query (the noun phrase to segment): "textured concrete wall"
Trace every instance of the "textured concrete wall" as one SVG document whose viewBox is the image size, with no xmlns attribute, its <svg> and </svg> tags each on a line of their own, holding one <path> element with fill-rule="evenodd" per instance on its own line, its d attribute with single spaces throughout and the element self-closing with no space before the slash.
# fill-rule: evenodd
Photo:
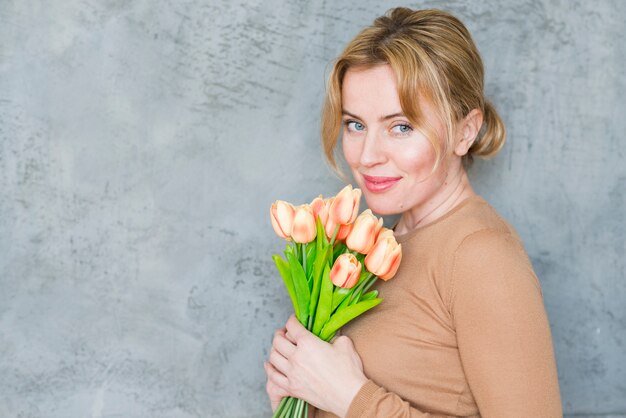
<svg viewBox="0 0 626 418">
<path fill-rule="evenodd" d="M 385 1 L 348 2 L 191 0 L 183 1 L 1 0 L 0 15 L 0 417 L 266 417 L 269 413 L 262 367 L 274 329 L 284 323 L 290 311 L 288 299 L 269 257 L 283 246 L 268 224 L 268 207 L 277 197 L 297 202 L 336 192 L 341 185 L 324 165 L 318 141 L 318 120 L 327 64 L 362 26 L 397 3 Z M 626 92 L 626 3 L 621 1 L 465 1 L 411 2 L 410 6 L 446 7 L 462 18 L 473 33 L 486 63 L 488 92 L 508 124 L 510 142 L 494 161 L 476 164 L 471 172 L 477 189 L 516 226 L 525 241 L 542 283 L 553 332 L 565 413 L 571 416 L 626 416 L 626 332 L 625 221 L 626 167 L 624 163 Z"/>
</svg>

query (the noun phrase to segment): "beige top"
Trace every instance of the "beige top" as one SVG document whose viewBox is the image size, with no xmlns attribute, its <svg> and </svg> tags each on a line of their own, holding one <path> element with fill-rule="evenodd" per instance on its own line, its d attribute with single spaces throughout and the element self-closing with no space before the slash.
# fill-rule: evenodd
<svg viewBox="0 0 626 418">
<path fill-rule="evenodd" d="M 349 409 L 347 418 L 434 417 L 538 418 L 562 416 L 558 379 L 549 325 L 543 302 L 540 285 L 518 236 L 484 199 L 474 195 L 437 220 L 397 238 L 403 249 L 403 260 L 396 276 L 388 282 L 378 281 L 375 286 L 384 300 L 381 304 L 344 327 L 342 333 L 352 339 L 363 362 L 365 375 L 370 379 L 358 392 Z M 315 418 L 336 417 L 324 411 L 316 411 Z"/>
</svg>

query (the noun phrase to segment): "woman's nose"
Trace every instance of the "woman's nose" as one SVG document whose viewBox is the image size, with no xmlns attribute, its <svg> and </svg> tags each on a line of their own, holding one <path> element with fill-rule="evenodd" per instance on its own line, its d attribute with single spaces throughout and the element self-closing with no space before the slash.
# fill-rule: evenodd
<svg viewBox="0 0 626 418">
<path fill-rule="evenodd" d="M 385 156 L 383 150 L 381 146 L 381 139 L 378 133 L 373 131 L 369 131 L 365 137 L 363 147 L 360 158 L 360 163 L 362 166 L 369 167 L 374 166 L 381 163 L 385 161 Z"/>
</svg>

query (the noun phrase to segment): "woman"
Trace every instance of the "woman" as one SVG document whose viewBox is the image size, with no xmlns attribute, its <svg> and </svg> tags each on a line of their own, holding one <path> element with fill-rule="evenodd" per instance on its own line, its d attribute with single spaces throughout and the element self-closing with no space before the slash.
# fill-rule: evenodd
<svg viewBox="0 0 626 418">
<path fill-rule="evenodd" d="M 540 287 L 518 235 L 472 188 L 464 168 L 473 156 L 490 157 L 497 153 L 505 140 L 504 126 L 493 107 L 483 97 L 483 64 L 469 33 L 460 21 L 443 11 L 398 8 L 377 19 L 348 45 L 333 67 L 324 108 L 322 134 L 326 156 L 335 168 L 334 150 L 341 132 L 345 160 L 372 211 L 381 215 L 402 214 L 393 231 L 403 248 L 403 260 L 394 279 L 377 285 L 384 303 L 347 325 L 331 345 L 316 338 L 292 317 L 275 335 L 266 371 L 268 376 L 267 391 L 274 409 L 284 395 L 302 398 L 317 408 L 315 417 L 544 417 L 562 417 L 557 374 L 549 326 Z"/>
</svg>

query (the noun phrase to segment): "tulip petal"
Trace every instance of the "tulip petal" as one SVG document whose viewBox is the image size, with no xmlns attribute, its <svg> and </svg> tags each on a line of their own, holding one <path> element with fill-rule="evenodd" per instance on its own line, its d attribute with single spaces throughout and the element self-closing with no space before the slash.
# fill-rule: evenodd
<svg viewBox="0 0 626 418">
<path fill-rule="evenodd" d="M 315 218 L 311 209 L 307 204 L 299 206 L 296 210 L 291 231 L 291 235 L 295 242 L 302 243 L 308 243 L 314 240 L 316 236 L 316 227 Z"/>
<path fill-rule="evenodd" d="M 332 202 L 330 207 L 329 214 L 330 218 L 337 224 L 346 224 L 350 222 L 354 207 L 354 202 L 352 190 L 352 186 L 348 185 L 341 190 L 335 197 Z"/>
</svg>

